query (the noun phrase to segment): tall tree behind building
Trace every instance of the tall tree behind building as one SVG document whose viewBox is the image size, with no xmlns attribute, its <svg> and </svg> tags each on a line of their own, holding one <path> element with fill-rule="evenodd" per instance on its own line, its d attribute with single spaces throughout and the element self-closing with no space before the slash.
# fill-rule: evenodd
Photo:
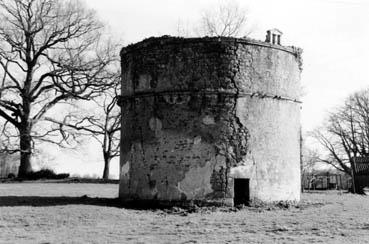
<svg viewBox="0 0 369 244">
<path fill-rule="evenodd" d="M 196 30 L 197 34 L 201 36 L 224 36 L 229 37 L 248 36 L 250 33 L 250 29 L 246 26 L 248 21 L 247 16 L 247 11 L 238 4 L 237 2 L 228 0 L 229 1 L 219 1 L 216 6 L 203 11 L 198 28 Z"/>
<path fill-rule="evenodd" d="M 235 0 L 219 0 L 214 2 L 201 12 L 199 18 L 196 22 L 180 19 L 176 22 L 175 33 L 178 36 L 190 37 L 197 36 L 203 37 L 204 36 L 215 37 L 219 36 L 228 37 L 248 37 L 252 32 L 252 28 L 249 22 L 247 10 L 239 5 Z"/>
</svg>

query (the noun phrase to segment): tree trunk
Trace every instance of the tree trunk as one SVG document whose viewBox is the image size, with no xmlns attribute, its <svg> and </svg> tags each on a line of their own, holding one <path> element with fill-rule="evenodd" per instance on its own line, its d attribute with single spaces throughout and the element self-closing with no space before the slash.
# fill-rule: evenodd
<svg viewBox="0 0 369 244">
<path fill-rule="evenodd" d="M 299 135 L 300 134 L 299 144 L 300 156 L 299 154 L 300 158 L 300 177 L 301 191 L 303 194 L 304 190 L 304 172 L 303 155 L 302 149 L 303 145 L 302 128 L 300 125 Z"/>
<path fill-rule="evenodd" d="M 353 160 L 354 161 L 350 161 L 351 169 L 352 185 L 352 193 L 358 193 L 358 194 L 362 193 L 362 190 L 361 190 L 359 185 L 358 184 L 356 174 L 356 155 L 354 155 Z"/>
<path fill-rule="evenodd" d="M 28 173 L 32 171 L 31 160 L 32 149 L 31 142 L 32 140 L 30 135 L 31 131 L 28 125 L 24 125 L 20 130 L 20 151 L 21 149 L 20 156 L 20 164 L 18 173 L 18 177 L 22 178 L 23 177 L 27 176 Z"/>
<path fill-rule="evenodd" d="M 109 171 L 110 167 L 110 162 L 111 158 L 107 155 L 104 152 L 104 164 L 103 179 L 107 180 L 108 178 L 109 180 L 110 169 Z"/>
</svg>

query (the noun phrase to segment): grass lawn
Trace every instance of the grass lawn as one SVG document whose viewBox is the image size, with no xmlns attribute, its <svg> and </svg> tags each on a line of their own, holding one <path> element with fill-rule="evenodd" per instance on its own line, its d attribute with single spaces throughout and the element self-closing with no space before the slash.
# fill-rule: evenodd
<svg viewBox="0 0 369 244">
<path fill-rule="evenodd" d="M 135 210 L 121 208 L 109 203 L 117 196 L 118 184 L 50 183 L 10 183 L 0 185 L 0 243 L 180 243 L 358 243 L 369 243 L 369 197 L 355 195 L 334 191 L 326 192 L 304 193 L 302 202 L 300 206 L 287 209 L 248 208 L 238 211 L 230 211 L 233 209 L 202 209 L 194 213 L 186 213 L 182 211 L 148 210 Z"/>
</svg>

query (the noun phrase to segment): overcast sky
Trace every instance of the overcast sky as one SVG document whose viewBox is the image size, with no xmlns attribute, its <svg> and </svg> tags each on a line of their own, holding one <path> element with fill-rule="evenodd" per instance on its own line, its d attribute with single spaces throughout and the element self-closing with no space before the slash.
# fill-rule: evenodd
<svg viewBox="0 0 369 244">
<path fill-rule="evenodd" d="M 249 24 L 253 31 L 250 37 L 264 41 L 266 29 L 277 28 L 283 31 L 282 44 L 301 47 L 304 51 L 303 56 L 304 63 L 303 67 L 302 80 L 305 95 L 303 99 L 302 124 L 305 131 L 310 130 L 322 123 L 325 117 L 325 112 L 341 103 L 346 96 L 355 91 L 369 86 L 369 67 L 368 63 L 369 53 L 369 0 L 235 0 L 241 6 L 247 9 Z M 86 4 L 97 11 L 100 18 L 110 27 L 112 34 L 121 40 L 122 45 L 136 42 L 151 36 L 176 35 L 179 20 L 185 26 L 191 27 L 200 17 L 203 11 L 214 6 L 215 0 L 86 0 Z M 100 174 L 102 163 L 95 158 L 96 173 Z M 112 170 L 118 173 L 118 166 L 116 162 Z M 76 167 L 77 161 L 70 168 Z M 92 166 L 91 161 L 88 168 Z"/>
</svg>

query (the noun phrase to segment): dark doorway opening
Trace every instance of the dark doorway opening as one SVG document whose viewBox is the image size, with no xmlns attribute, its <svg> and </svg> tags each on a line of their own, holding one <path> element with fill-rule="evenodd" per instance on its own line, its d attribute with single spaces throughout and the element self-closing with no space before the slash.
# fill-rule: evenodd
<svg viewBox="0 0 369 244">
<path fill-rule="evenodd" d="M 235 178 L 234 181 L 234 206 L 243 204 L 245 205 L 249 205 L 250 200 L 249 187 L 249 179 L 241 178 Z"/>
</svg>

